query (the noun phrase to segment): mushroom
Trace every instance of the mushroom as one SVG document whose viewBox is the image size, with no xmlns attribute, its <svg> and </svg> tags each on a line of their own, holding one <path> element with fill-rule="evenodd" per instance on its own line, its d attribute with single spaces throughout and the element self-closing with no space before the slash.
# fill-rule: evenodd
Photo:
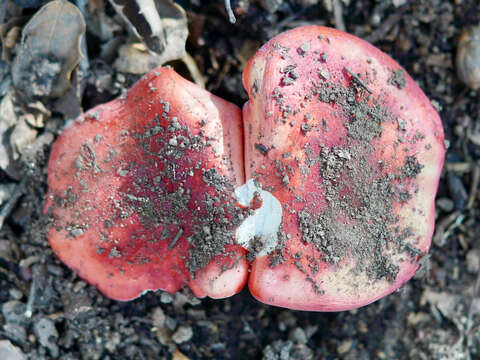
<svg viewBox="0 0 480 360">
<path fill-rule="evenodd" d="M 239 291 L 247 281 L 252 295 L 263 303 L 300 310 L 337 311 L 361 307 L 392 292 L 413 276 L 430 246 L 434 223 L 434 199 L 444 158 L 444 139 L 440 118 L 422 91 L 396 62 L 376 48 L 358 38 L 330 28 L 309 25 L 282 33 L 263 46 L 247 64 L 243 79 L 249 98 L 242 111 L 183 79 L 171 69 L 159 68 L 146 75 L 124 97 L 91 110 L 61 133 L 52 150 L 49 166 L 49 192 L 44 210 L 54 219 L 48 233 L 51 247 L 66 264 L 112 299 L 125 300 L 135 298 L 147 290 L 158 289 L 174 292 L 186 284 L 197 297 L 227 297 Z"/>
<path fill-rule="evenodd" d="M 145 76 L 128 91 L 127 95 L 109 103 L 93 108 L 65 129 L 52 148 L 48 170 L 49 190 L 44 210 L 54 219 L 48 235 L 51 247 L 62 261 L 106 295 L 116 300 L 130 300 L 149 290 L 162 289 L 173 293 L 187 284 L 198 297 L 209 296 L 215 298 L 231 296 L 242 289 L 246 281 L 248 264 L 244 256 L 245 250 L 234 243 L 234 228 L 245 216 L 243 208 L 237 206 L 233 196 L 234 188 L 244 182 L 242 129 L 240 109 L 185 80 L 171 69 L 159 68 Z"/>
<path fill-rule="evenodd" d="M 248 283 L 253 296 L 264 303 L 300 310 L 333 311 L 352 309 L 368 304 L 394 291 L 414 275 L 421 259 L 428 252 L 434 227 L 434 200 L 444 159 L 444 137 L 440 118 L 422 91 L 397 63 L 378 49 L 357 37 L 333 29 L 309 25 L 279 34 L 262 47 L 247 64 L 243 78 L 250 100 L 242 109 L 245 132 L 245 168 L 247 181 L 253 179 L 259 188 L 268 190 L 282 205 L 282 218 L 273 255 L 258 256 L 253 263 Z"/>
</svg>

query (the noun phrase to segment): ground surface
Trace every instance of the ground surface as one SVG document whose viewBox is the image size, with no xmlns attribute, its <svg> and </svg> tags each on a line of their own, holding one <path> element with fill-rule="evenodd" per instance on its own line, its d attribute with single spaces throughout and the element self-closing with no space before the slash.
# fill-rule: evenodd
<svg viewBox="0 0 480 360">
<path fill-rule="evenodd" d="M 206 89 L 241 106 L 247 98 L 241 84 L 241 72 L 246 61 L 259 46 L 275 34 L 298 25 L 317 24 L 342 27 L 341 18 L 348 31 L 372 42 L 403 65 L 432 101 L 439 107 L 449 145 L 446 164 L 441 180 L 437 202 L 437 226 L 429 258 L 419 273 L 399 291 L 373 304 L 354 311 L 335 313 L 297 312 L 263 305 L 252 299 L 248 290 L 226 300 L 194 299 L 187 294 L 149 293 L 135 301 L 124 303 L 107 299 L 60 263 L 49 248 L 44 233 L 45 222 L 42 212 L 46 183 L 46 166 L 53 135 L 59 133 L 66 119 L 76 114 L 75 101 L 43 98 L 38 101 L 27 100 L 12 86 L 12 65 L 18 50 L 18 32 L 2 38 L 3 60 L 0 64 L 0 79 L 2 148 L 10 148 L 1 158 L 0 193 L 2 202 L 0 240 L 0 354 L 10 353 L 13 359 L 33 359 L 269 359 L 472 359 L 480 357 L 480 303 L 478 294 L 480 262 L 480 226 L 478 189 L 480 174 L 480 105 L 478 92 L 467 89 L 456 77 L 455 54 L 461 30 L 480 22 L 480 6 L 477 0 L 422 0 L 332 1 L 310 0 L 232 1 L 238 23 L 230 25 L 222 1 L 178 1 L 187 12 L 191 34 L 186 47 L 206 81 Z M 101 51 L 106 42 L 98 31 L 101 26 L 112 28 L 113 49 L 128 39 L 127 34 L 110 6 L 92 0 L 98 10 L 87 14 L 88 65 L 83 62 L 83 84 L 80 88 L 81 108 L 86 109 L 117 96 L 139 77 L 120 73 L 114 65 L 115 51 Z M 19 30 L 38 9 L 39 1 L 19 1 L 15 3 L 34 5 L 31 9 L 16 8 L 9 0 L 0 9 L 1 22 L 7 23 L 14 17 Z M 189 75 L 182 63 L 172 63 L 182 73 Z M 328 8 L 329 3 L 340 5 L 340 12 Z M 42 71 L 43 65 L 32 66 L 31 71 Z"/>
</svg>

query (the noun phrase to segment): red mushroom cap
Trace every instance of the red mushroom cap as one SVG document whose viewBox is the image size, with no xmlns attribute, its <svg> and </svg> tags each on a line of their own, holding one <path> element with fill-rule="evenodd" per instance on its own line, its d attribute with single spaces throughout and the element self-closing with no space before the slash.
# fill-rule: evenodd
<svg viewBox="0 0 480 360">
<path fill-rule="evenodd" d="M 245 135 L 245 160 L 246 180 L 253 179 L 257 188 L 267 191 L 281 204 L 282 211 L 278 234 L 273 254 L 258 256 L 253 263 L 248 285 L 254 297 L 265 303 L 299 310 L 336 311 L 355 308 L 372 302 L 392 292 L 413 276 L 419 266 L 418 260 L 428 252 L 434 227 L 434 200 L 444 159 L 444 137 L 440 118 L 422 91 L 397 63 L 375 47 L 356 37 L 333 29 L 316 26 L 306 26 L 282 33 L 263 46 L 249 62 L 244 72 L 244 85 L 251 99 L 243 108 Z"/>
<path fill-rule="evenodd" d="M 216 97 L 179 76 L 172 69 L 160 68 L 143 77 L 124 97 L 94 108 L 65 129 L 52 148 L 48 171 L 49 189 L 45 209 L 53 218 L 53 224 L 48 233 L 50 245 L 64 263 L 112 299 L 130 300 L 149 290 L 161 289 L 173 292 L 188 284 L 196 296 L 227 297 L 241 290 L 246 282 L 248 266 L 243 249 L 234 243 L 234 228 L 244 217 L 242 208 L 238 207 L 232 195 L 235 187 L 244 182 L 241 112 L 236 106 Z"/>
</svg>

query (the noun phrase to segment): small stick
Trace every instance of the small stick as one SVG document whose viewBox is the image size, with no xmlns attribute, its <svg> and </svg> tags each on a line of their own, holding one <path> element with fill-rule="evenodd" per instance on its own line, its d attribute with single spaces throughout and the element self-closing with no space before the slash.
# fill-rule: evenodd
<svg viewBox="0 0 480 360">
<path fill-rule="evenodd" d="M 35 276 L 32 280 L 30 288 L 29 296 L 27 302 L 24 313 L 25 318 L 31 318 L 31 317 L 33 313 L 33 309 L 36 298 L 37 290 L 37 286 Z"/>
<path fill-rule="evenodd" d="M 472 295 L 468 310 L 467 320 L 465 328 L 465 334 L 468 335 L 471 329 L 472 325 L 472 321 L 474 313 L 474 303 L 479 291 L 480 287 L 480 270 L 478 273 L 477 271 L 477 276 Z"/>
<path fill-rule="evenodd" d="M 234 24 L 236 21 L 236 19 L 233 10 L 232 11 L 230 0 L 225 0 L 225 6 L 229 19 L 230 23 Z"/>
<path fill-rule="evenodd" d="M 343 10 L 342 5 L 339 0 L 333 0 L 333 9 L 335 24 L 337 29 L 345 32 L 346 28 L 345 23 L 343 17 Z"/>
<path fill-rule="evenodd" d="M 347 67 L 345 67 L 345 70 L 353 77 L 355 81 L 365 89 L 368 93 L 372 94 L 372 92 L 362 79 L 356 74 Z"/>
<path fill-rule="evenodd" d="M 472 179 L 471 183 L 470 192 L 467 204 L 467 208 L 470 209 L 473 207 L 476 198 L 477 192 L 478 187 L 480 182 L 480 166 L 478 163 L 474 163 L 473 168 Z"/>
<path fill-rule="evenodd" d="M 19 198 L 23 195 L 26 181 L 24 177 L 15 189 L 11 197 L 8 201 L 3 207 L 0 211 L 0 229 L 2 228 L 5 220 L 9 215 L 15 206 Z"/>
<path fill-rule="evenodd" d="M 175 236 L 173 240 L 172 241 L 169 246 L 169 250 L 172 250 L 176 244 L 177 242 L 183 234 L 184 232 L 183 228 L 180 228 L 178 232 Z"/>
</svg>

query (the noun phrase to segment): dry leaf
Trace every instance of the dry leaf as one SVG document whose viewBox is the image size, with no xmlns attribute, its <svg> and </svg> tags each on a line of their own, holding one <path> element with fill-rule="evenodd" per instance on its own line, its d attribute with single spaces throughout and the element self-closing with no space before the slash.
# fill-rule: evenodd
<svg viewBox="0 0 480 360">
<path fill-rule="evenodd" d="M 182 353 L 177 349 L 176 349 L 173 355 L 172 360 L 189 360 L 191 359 Z"/>
<path fill-rule="evenodd" d="M 125 20 L 129 24 L 131 29 L 138 38 L 143 41 L 150 51 L 156 53 L 152 57 L 157 66 L 169 61 L 182 58 L 185 53 L 185 45 L 188 34 L 187 20 L 185 12 L 180 6 L 169 0 L 110 0 L 110 2 L 115 9 Z"/>
<path fill-rule="evenodd" d="M 61 95 L 69 88 L 71 73 L 82 58 L 80 47 L 82 37 L 85 32 L 85 23 L 81 13 L 74 5 L 64 0 L 56 0 L 50 2 L 41 8 L 27 24 L 22 32 L 21 46 L 12 67 L 12 76 L 15 87 L 29 97 L 57 97 Z"/>
</svg>

